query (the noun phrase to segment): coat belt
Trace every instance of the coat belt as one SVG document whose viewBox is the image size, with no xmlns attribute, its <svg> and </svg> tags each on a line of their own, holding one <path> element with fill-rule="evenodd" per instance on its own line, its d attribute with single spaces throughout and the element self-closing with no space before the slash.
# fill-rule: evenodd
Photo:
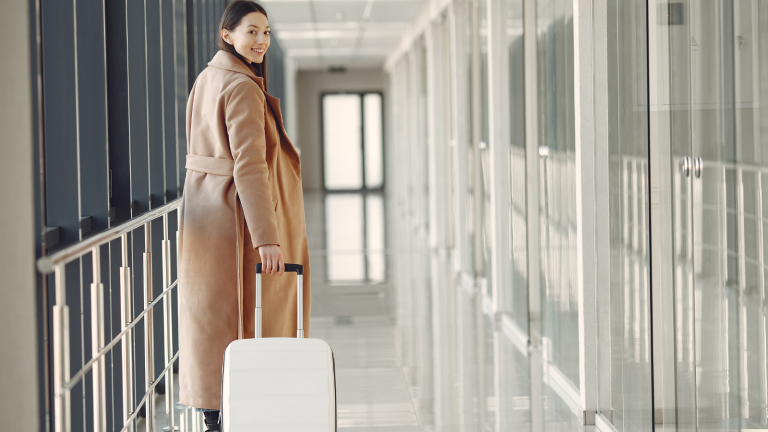
<svg viewBox="0 0 768 432">
<path fill-rule="evenodd" d="M 237 238 L 236 253 L 237 277 L 238 315 L 238 339 L 243 339 L 243 288 L 244 244 L 245 226 L 243 209 L 236 191 L 234 204 L 235 208 L 235 222 Z M 188 154 L 186 158 L 186 169 L 214 175 L 227 176 L 233 176 L 234 170 L 234 160 L 229 159 L 217 158 L 193 154 Z"/>
<path fill-rule="evenodd" d="M 224 176 L 233 176 L 234 166 L 234 160 L 228 159 L 210 157 L 193 154 L 188 154 L 186 158 L 186 169 L 188 169 L 205 173 Z"/>
</svg>

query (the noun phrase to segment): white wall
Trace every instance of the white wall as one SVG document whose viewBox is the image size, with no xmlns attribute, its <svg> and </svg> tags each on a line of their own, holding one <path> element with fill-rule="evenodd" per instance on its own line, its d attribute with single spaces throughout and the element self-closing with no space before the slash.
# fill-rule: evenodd
<svg viewBox="0 0 768 432">
<path fill-rule="evenodd" d="M 322 180 L 321 113 L 321 94 L 326 93 L 346 91 L 350 92 L 371 91 L 384 92 L 385 84 L 385 78 L 383 70 L 359 70 L 340 73 L 330 73 L 322 71 L 300 71 L 297 78 L 298 122 L 298 136 L 292 137 L 294 141 L 301 150 L 303 187 L 305 191 L 321 191 L 323 184 Z"/>
<path fill-rule="evenodd" d="M 3 430 L 39 430 L 38 391 L 38 376 L 36 346 L 35 272 L 34 267 L 35 253 L 33 187 L 33 152 L 30 55 L 29 24 L 28 1 L 2 1 L 0 5 L 0 39 L 14 42 L 0 45 L 0 56 L 7 67 L 0 68 L 0 156 L 0 247 L 0 416 Z"/>
</svg>

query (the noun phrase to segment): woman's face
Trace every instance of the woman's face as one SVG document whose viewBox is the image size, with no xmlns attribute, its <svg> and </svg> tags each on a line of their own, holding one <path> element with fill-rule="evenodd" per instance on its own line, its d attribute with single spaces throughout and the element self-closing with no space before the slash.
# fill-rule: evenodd
<svg viewBox="0 0 768 432">
<path fill-rule="evenodd" d="M 222 28 L 222 37 L 224 41 L 234 46 L 235 50 L 247 60 L 251 63 L 262 63 L 267 50 L 270 44 L 270 28 L 267 18 L 264 14 L 257 12 L 252 12 L 244 17 L 236 28 L 231 31 Z"/>
</svg>

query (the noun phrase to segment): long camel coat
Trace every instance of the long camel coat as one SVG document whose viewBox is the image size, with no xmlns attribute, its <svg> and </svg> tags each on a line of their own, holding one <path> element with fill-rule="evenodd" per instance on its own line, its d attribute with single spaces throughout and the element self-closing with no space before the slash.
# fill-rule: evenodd
<svg viewBox="0 0 768 432">
<path fill-rule="evenodd" d="M 198 77 L 189 96 L 187 108 L 187 170 L 181 210 L 179 249 L 179 287 L 180 297 L 179 342 L 180 402 L 190 407 L 219 409 L 223 352 L 229 343 L 237 339 L 254 337 L 255 265 L 260 262 L 259 245 L 279 244 L 285 262 L 304 265 L 304 332 L 308 336 L 310 309 L 310 276 L 299 156 L 284 130 L 278 99 L 266 93 L 262 78 L 256 76 L 236 56 L 220 50 Z M 296 274 L 286 273 L 281 276 L 263 276 L 263 337 L 296 337 Z"/>
</svg>

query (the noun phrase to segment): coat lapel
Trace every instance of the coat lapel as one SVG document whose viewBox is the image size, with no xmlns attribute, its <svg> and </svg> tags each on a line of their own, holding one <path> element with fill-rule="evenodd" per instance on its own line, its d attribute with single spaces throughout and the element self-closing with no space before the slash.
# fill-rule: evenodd
<svg viewBox="0 0 768 432">
<path fill-rule="evenodd" d="M 264 94 L 276 120 L 278 129 L 284 139 L 288 142 L 289 146 L 299 160 L 299 155 L 292 143 L 290 141 L 285 130 L 280 107 L 280 100 L 266 92 L 264 85 L 263 78 L 257 76 L 237 58 L 227 51 L 219 50 L 208 64 L 210 66 L 231 71 L 244 74 L 258 84 Z"/>
</svg>

